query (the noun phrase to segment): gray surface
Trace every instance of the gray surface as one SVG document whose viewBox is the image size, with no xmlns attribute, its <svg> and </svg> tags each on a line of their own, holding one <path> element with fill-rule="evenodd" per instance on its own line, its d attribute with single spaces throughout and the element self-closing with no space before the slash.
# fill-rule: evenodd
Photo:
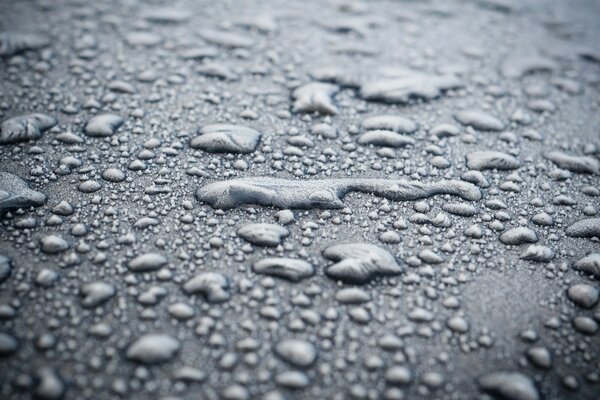
<svg viewBox="0 0 600 400">
<path fill-rule="evenodd" d="M 588 274 L 572 268 L 579 259 L 599 252 L 600 4 L 594 1 L 355 1 L 271 1 L 169 2 L 165 10 L 158 1 L 2 1 L 0 25 L 0 71 L 0 172 L 0 196 L 0 285 L 0 398 L 134 399 L 421 398 L 598 399 L 600 366 L 598 286 L 600 255 L 583 262 Z M 527 352 L 551 353 L 551 367 L 542 369 Z M 380 115 L 403 116 L 407 120 L 363 120 Z M 537 332 L 535 342 L 524 338 L 526 330 Z M 452 137 L 436 137 L 436 130 L 454 132 Z"/>
</svg>

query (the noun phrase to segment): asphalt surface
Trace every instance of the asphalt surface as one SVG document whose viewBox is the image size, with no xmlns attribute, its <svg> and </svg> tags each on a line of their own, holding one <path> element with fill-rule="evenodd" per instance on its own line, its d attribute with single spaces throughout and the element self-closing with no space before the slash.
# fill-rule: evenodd
<svg viewBox="0 0 600 400">
<path fill-rule="evenodd" d="M 520 1 L 502 0 L 396 1 L 24 1 L 2 0 L 0 10 L 0 399 L 85 399 L 600 399 L 600 216 L 600 3 L 596 1 Z"/>
</svg>

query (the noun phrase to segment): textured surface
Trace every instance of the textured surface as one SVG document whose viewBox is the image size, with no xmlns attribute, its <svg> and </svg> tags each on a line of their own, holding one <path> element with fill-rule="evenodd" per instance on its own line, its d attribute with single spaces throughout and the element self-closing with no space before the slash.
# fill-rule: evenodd
<svg viewBox="0 0 600 400">
<path fill-rule="evenodd" d="M 600 3 L 591 0 L 267 1 L 90 1 L 4 0 L 0 20 L 0 399 L 93 399 L 597 399 L 600 392 L 600 284 Z"/>
</svg>

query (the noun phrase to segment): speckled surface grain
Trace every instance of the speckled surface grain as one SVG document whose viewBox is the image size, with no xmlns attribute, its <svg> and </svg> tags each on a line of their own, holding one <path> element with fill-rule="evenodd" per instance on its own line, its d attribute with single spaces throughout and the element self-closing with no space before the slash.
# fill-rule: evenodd
<svg viewBox="0 0 600 400">
<path fill-rule="evenodd" d="M 448 1 L 98 1 L 5 1 L 0 10 L 0 399 L 420 399 L 597 400 L 600 389 L 600 215 L 600 3 L 593 1 L 452 0 Z"/>
</svg>

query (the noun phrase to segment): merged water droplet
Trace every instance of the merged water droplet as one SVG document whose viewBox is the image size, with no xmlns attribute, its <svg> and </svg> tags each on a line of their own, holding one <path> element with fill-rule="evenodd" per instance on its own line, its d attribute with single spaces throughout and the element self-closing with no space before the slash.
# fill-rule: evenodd
<svg viewBox="0 0 600 400">
<path fill-rule="evenodd" d="M 0 33 L 0 56 L 4 57 L 8 57 L 30 50 L 38 50 L 46 47 L 50 45 L 50 41 L 47 35 L 42 35 L 42 34 L 11 31 L 5 31 Z"/>
<path fill-rule="evenodd" d="M 119 127 L 123 124 L 125 120 L 121 116 L 114 114 L 103 114 L 89 118 L 84 127 L 84 132 L 87 136 L 94 137 L 108 137 L 114 135 Z"/>
<path fill-rule="evenodd" d="M 0 216 L 10 210 L 21 208 L 36 207 L 43 206 L 47 200 L 47 196 L 40 192 L 30 189 L 29 184 L 18 176 L 5 172 L 0 172 Z"/>
<path fill-rule="evenodd" d="M 375 100 L 390 103 L 407 103 L 412 100 L 417 99 L 422 99 L 429 100 L 441 96 L 443 92 L 453 89 L 457 89 L 463 87 L 464 83 L 457 76 L 450 74 L 444 75 L 428 74 L 414 71 L 398 69 L 384 72 L 384 77 L 363 83 L 360 88 L 360 93 L 363 98 L 367 100 Z"/>
<path fill-rule="evenodd" d="M 450 194 L 472 201 L 481 199 L 481 192 L 472 184 L 461 181 L 444 181 L 425 183 L 397 180 L 375 179 L 344 179 L 312 180 L 306 181 L 271 178 L 255 177 L 212 183 L 201 188 L 195 193 L 198 200 L 208 203 L 215 208 L 228 209 L 244 204 L 256 204 L 281 208 L 342 208 L 344 204 L 341 199 L 350 192 L 359 192 L 373 194 L 390 200 L 399 201 L 417 200 L 440 194 Z"/>
<path fill-rule="evenodd" d="M 166 362 L 172 360 L 180 350 L 181 344 L 178 340 L 169 335 L 158 333 L 150 333 L 142 336 L 129 345 L 126 351 L 126 355 L 127 359 L 143 364 L 154 364 Z"/>
<path fill-rule="evenodd" d="M 245 126 L 226 124 L 215 124 L 205 126 L 198 131 L 201 135 L 192 139 L 190 143 L 191 147 L 200 149 L 212 153 L 250 153 L 254 151 L 259 144 L 262 134 L 254 129 Z"/>
<path fill-rule="evenodd" d="M 336 263 L 326 268 L 325 272 L 331 278 L 351 283 L 365 283 L 378 276 L 394 275 L 398 275 L 402 273 L 403 269 L 392 255 L 382 248 L 374 245 L 363 243 L 349 243 L 330 246 L 323 250 L 323 256 L 336 262 Z"/>
<path fill-rule="evenodd" d="M 273 276 L 294 282 L 298 282 L 315 274 L 314 266 L 308 262 L 303 260 L 297 259 L 278 257 L 268 257 L 260 260 L 253 264 L 253 270 L 257 273 Z"/>
<path fill-rule="evenodd" d="M 0 145 L 13 144 L 40 139 L 45 131 L 55 126 L 58 122 L 54 117 L 40 113 L 34 113 L 32 114 L 27 114 L 11 118 L 4 121 L 0 126 Z"/>
</svg>

